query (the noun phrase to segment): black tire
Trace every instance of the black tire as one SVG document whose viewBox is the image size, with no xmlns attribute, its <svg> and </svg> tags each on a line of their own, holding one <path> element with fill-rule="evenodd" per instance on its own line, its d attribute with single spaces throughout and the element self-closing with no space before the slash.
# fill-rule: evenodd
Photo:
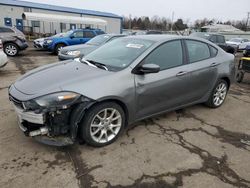
<svg viewBox="0 0 250 188">
<path fill-rule="evenodd" d="M 9 56 L 13 57 L 18 55 L 19 51 L 19 47 L 14 43 L 6 43 L 5 45 L 4 43 L 3 49 L 7 56 Z"/>
<path fill-rule="evenodd" d="M 125 126 L 125 119 L 126 117 L 124 112 L 120 105 L 114 102 L 103 102 L 105 103 L 100 103 L 95 105 L 89 109 L 88 110 L 84 116 L 84 118 L 80 125 L 80 135 L 83 140 L 89 145 L 96 147 L 102 147 L 110 144 L 114 142 L 120 135 L 123 131 Z M 120 115 L 121 119 L 121 121 L 120 119 L 121 125 L 119 131 L 117 134 L 114 134 L 114 138 L 104 143 L 97 142 L 91 135 L 91 131 L 93 131 L 93 127 L 91 127 L 92 122 L 94 121 L 97 114 L 99 114 L 103 110 L 105 109 L 114 109 L 118 111 Z M 101 135 L 101 132 L 99 136 L 97 133 L 98 137 Z M 100 125 L 101 121 L 99 124 Z"/>
<path fill-rule="evenodd" d="M 239 84 L 240 83 L 243 81 L 244 76 L 244 72 L 243 71 L 239 71 L 236 76 L 236 80 Z"/>
<path fill-rule="evenodd" d="M 213 89 L 213 90 L 210 95 L 208 101 L 204 104 L 211 108 L 217 108 L 221 106 L 225 101 L 229 88 L 228 84 L 225 80 L 221 79 L 219 80 L 218 80 Z M 226 91 L 225 98 L 224 98 L 222 103 L 218 105 L 215 104 L 214 99 L 215 95 L 220 84 L 224 84 L 226 87 Z"/>
<path fill-rule="evenodd" d="M 58 54 L 61 49 L 62 48 L 66 46 L 67 45 L 60 43 L 62 44 L 57 44 L 54 51 L 54 54 L 58 55 Z"/>
</svg>

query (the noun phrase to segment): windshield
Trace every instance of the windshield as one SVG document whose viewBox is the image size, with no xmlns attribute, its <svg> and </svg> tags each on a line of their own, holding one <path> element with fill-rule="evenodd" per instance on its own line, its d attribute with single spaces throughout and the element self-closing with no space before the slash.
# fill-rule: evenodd
<svg viewBox="0 0 250 188">
<path fill-rule="evenodd" d="M 119 38 L 115 40 L 108 43 L 107 43 L 91 53 L 84 57 L 86 60 L 100 63 L 108 67 L 109 70 L 115 70 L 113 71 L 121 70 L 127 67 L 147 49 L 154 43 L 153 41 L 141 39 L 131 38 Z"/>
<path fill-rule="evenodd" d="M 75 31 L 71 30 L 65 33 L 64 32 L 62 37 L 68 37 Z"/>
<path fill-rule="evenodd" d="M 102 44 L 109 40 L 111 37 L 112 36 L 106 35 L 101 35 L 97 36 L 87 42 L 86 44 L 92 45 L 96 45 L 97 46 Z"/>
<path fill-rule="evenodd" d="M 66 33 L 59 33 L 53 36 L 51 37 L 62 37 L 66 36 Z"/>
</svg>

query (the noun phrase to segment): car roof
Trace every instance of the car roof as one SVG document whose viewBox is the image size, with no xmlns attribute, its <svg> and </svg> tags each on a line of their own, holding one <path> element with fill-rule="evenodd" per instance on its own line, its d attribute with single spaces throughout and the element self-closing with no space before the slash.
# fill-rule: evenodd
<svg viewBox="0 0 250 188">
<path fill-rule="evenodd" d="M 155 41 L 153 42 L 158 42 L 167 40 L 172 39 L 178 39 L 183 38 L 182 36 L 174 35 L 164 35 L 166 34 L 161 35 L 155 34 L 151 34 L 153 35 L 140 35 L 126 36 L 129 38 L 141 39 Z"/>
<path fill-rule="evenodd" d="M 206 39 L 204 39 L 199 37 L 187 36 L 175 35 L 171 35 L 163 34 L 161 35 L 155 34 L 151 35 L 139 35 L 127 36 L 124 38 L 140 39 L 152 41 L 156 43 L 166 42 L 167 41 L 177 39 L 188 39 L 204 42 L 210 45 L 215 47 L 216 45 L 208 40 Z"/>
</svg>

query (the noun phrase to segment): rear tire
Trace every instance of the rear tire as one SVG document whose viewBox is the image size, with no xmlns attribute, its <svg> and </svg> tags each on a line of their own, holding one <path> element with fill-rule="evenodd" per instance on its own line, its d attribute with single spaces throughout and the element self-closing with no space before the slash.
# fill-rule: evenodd
<svg viewBox="0 0 250 188">
<path fill-rule="evenodd" d="M 9 56 L 13 57 L 17 55 L 18 55 L 19 51 L 19 49 L 17 45 L 13 43 L 6 43 L 8 44 L 4 44 L 3 49 L 7 56 Z"/>
<path fill-rule="evenodd" d="M 208 107 L 213 108 L 217 108 L 221 106 L 224 102 L 226 98 L 228 91 L 229 87 L 227 82 L 225 80 L 221 79 L 215 84 L 215 86 L 207 102 L 205 103 Z"/>
<path fill-rule="evenodd" d="M 125 126 L 125 114 L 121 106 L 116 103 L 112 102 L 105 102 L 103 103 L 97 104 L 92 107 L 88 110 L 84 116 L 84 118 L 80 126 L 80 135 L 85 142 L 90 145 L 96 147 L 100 147 L 108 145 L 112 143 L 119 137 L 123 130 Z"/>
<path fill-rule="evenodd" d="M 62 48 L 66 46 L 65 44 L 57 44 L 55 49 L 54 52 L 57 56 L 58 54 Z"/>
</svg>

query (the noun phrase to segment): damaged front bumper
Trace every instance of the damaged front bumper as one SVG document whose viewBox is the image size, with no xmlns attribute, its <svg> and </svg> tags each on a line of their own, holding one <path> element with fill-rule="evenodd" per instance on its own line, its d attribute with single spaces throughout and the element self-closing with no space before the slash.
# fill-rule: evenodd
<svg viewBox="0 0 250 188">
<path fill-rule="evenodd" d="M 14 108 L 17 115 L 19 127 L 23 131 L 26 136 L 34 138 L 38 141 L 45 144 L 49 145 L 58 146 L 64 146 L 73 144 L 77 140 L 78 128 L 79 124 L 87 108 L 89 108 L 94 101 L 79 101 L 75 104 L 71 106 L 66 109 L 45 109 L 42 111 L 28 111 L 23 108 L 22 102 L 10 96 L 10 99 L 14 105 Z"/>
</svg>

